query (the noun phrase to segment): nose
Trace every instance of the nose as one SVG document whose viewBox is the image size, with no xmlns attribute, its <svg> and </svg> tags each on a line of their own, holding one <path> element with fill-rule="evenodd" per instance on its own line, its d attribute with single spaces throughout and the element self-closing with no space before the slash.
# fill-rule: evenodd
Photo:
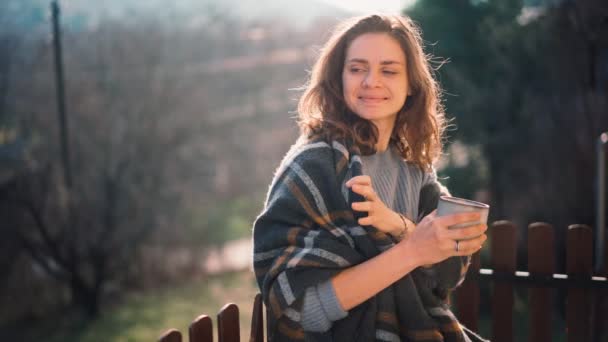
<svg viewBox="0 0 608 342">
<path fill-rule="evenodd" d="M 370 70 L 366 75 L 363 81 L 363 86 L 371 88 L 376 87 L 380 84 L 380 80 L 379 77 L 376 72 Z"/>
</svg>

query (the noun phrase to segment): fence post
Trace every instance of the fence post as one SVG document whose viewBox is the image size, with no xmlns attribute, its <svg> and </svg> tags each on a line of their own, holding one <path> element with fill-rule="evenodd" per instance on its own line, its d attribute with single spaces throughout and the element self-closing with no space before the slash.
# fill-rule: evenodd
<svg viewBox="0 0 608 342">
<path fill-rule="evenodd" d="M 223 306 L 218 314 L 217 318 L 218 324 L 218 342 L 240 342 L 240 336 L 239 311 L 237 304 L 230 303 Z"/>
<path fill-rule="evenodd" d="M 478 280 L 474 278 L 479 274 L 480 266 L 480 253 L 479 251 L 472 255 L 471 264 L 468 271 L 468 276 L 456 291 L 456 307 L 459 321 L 468 328 L 474 331 L 479 331 L 478 321 L 479 319 L 480 293 Z"/>
<path fill-rule="evenodd" d="M 175 329 L 171 329 L 167 331 L 159 338 L 159 342 L 182 342 L 182 337 L 181 333 L 177 330 Z"/>
<path fill-rule="evenodd" d="M 213 342 L 213 335 L 212 322 L 210 317 L 206 315 L 201 315 L 192 322 L 189 327 L 189 342 Z"/>
<path fill-rule="evenodd" d="M 591 228 L 584 225 L 569 225 L 567 233 L 567 269 L 568 277 L 589 279 L 592 274 L 593 245 Z M 567 297 L 566 312 L 567 342 L 583 342 L 590 341 L 591 306 L 589 293 L 585 289 L 579 288 L 569 288 Z"/>
<path fill-rule="evenodd" d="M 255 297 L 252 312 L 252 317 L 250 335 L 250 342 L 264 342 L 264 329 L 263 306 L 262 296 L 259 292 Z"/>
<path fill-rule="evenodd" d="M 596 341 L 608 341 L 608 330 L 605 325 L 601 324 L 603 318 L 605 320 L 608 315 L 608 290 L 604 289 L 606 290 L 598 291 L 599 295 L 597 300 L 597 304 L 598 308 L 595 312 L 595 333 L 594 333 Z M 604 243 L 604 257 L 603 272 L 599 274 L 599 276 L 608 277 L 608 243 Z M 605 242 L 608 242 L 608 236 L 605 236 L 606 239 Z"/>
<path fill-rule="evenodd" d="M 555 244 L 554 229 L 550 224 L 537 222 L 529 225 L 528 236 L 528 270 L 531 276 L 540 276 L 551 278 L 555 270 Z M 553 303 L 551 299 L 552 289 L 545 287 L 530 287 L 529 292 L 529 306 L 530 312 L 529 325 L 530 329 L 528 341 L 533 342 L 548 342 L 552 341 L 551 317 Z"/>
<path fill-rule="evenodd" d="M 605 249 L 608 249 L 605 244 L 606 238 L 606 167 L 606 163 L 608 152 L 608 132 L 604 132 L 600 136 L 597 143 L 597 164 L 596 203 L 596 232 L 595 236 L 596 258 L 596 273 L 604 273 L 604 268 L 608 269 L 608 265 L 604 264 L 603 255 Z"/>
<path fill-rule="evenodd" d="M 492 268 L 494 272 L 514 274 L 516 267 L 516 255 L 517 249 L 516 228 L 514 224 L 508 221 L 497 221 L 492 225 L 491 232 L 491 252 Z M 513 328 L 513 286 L 509 283 L 495 282 L 492 295 L 492 341 L 499 342 L 507 341 L 510 342 L 514 341 Z"/>
</svg>

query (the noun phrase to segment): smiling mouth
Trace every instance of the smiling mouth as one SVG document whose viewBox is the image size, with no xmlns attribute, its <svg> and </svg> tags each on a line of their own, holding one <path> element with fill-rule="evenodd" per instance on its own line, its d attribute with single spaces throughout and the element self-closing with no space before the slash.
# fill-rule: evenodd
<svg viewBox="0 0 608 342">
<path fill-rule="evenodd" d="M 369 97 L 359 96 L 358 99 L 359 100 L 364 102 L 375 103 L 381 102 L 386 100 L 389 98 L 383 97 Z"/>
</svg>

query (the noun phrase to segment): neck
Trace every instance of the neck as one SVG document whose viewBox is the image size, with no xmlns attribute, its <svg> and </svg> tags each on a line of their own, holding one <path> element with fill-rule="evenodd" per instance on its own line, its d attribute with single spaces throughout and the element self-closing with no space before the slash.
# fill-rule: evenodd
<svg viewBox="0 0 608 342">
<path fill-rule="evenodd" d="M 375 146 L 376 151 L 379 152 L 383 152 L 387 150 L 389 145 L 390 139 L 390 135 L 388 135 L 384 137 L 379 137 L 378 141 Z"/>
<path fill-rule="evenodd" d="M 383 121 L 385 122 L 373 122 L 378 130 L 378 139 L 375 148 L 377 152 L 382 152 L 386 151 L 389 145 L 391 135 L 393 130 L 394 122 L 389 122 Z"/>
</svg>

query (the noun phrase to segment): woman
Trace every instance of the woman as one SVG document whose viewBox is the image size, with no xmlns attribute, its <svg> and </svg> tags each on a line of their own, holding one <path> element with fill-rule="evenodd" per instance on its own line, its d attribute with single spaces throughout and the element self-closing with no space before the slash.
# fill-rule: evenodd
<svg viewBox="0 0 608 342">
<path fill-rule="evenodd" d="M 478 213 L 467 213 L 436 217 L 434 212 L 439 195 L 449 193 L 437 180 L 432 165 L 441 152 L 444 117 L 438 88 L 423 50 L 419 30 L 408 17 L 371 15 L 347 21 L 337 29 L 321 51 L 298 107 L 301 136 L 287 154 L 277 170 L 269 191 L 264 209 L 254 224 L 254 270 L 268 310 L 268 332 L 270 340 L 347 341 L 468 341 L 481 339 L 460 325 L 446 304 L 448 292 L 462 281 L 472 254 L 479 250 L 486 239 L 486 224 L 451 230 L 447 226 L 479 220 Z"/>
</svg>

